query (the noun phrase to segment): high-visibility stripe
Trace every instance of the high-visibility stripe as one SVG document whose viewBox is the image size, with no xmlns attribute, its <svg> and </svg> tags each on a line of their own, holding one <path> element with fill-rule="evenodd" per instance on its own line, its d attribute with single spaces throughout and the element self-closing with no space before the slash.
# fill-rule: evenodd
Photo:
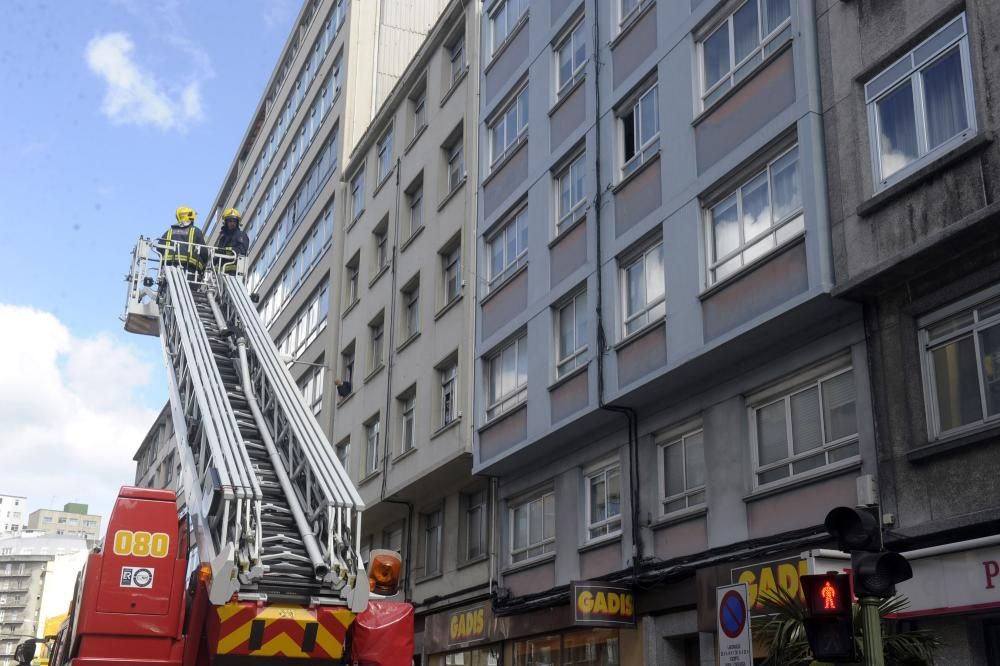
<svg viewBox="0 0 1000 666">
<path fill-rule="evenodd" d="M 195 228 L 191 226 L 188 233 L 188 243 L 187 254 L 174 252 L 172 240 L 174 228 L 169 229 L 165 238 L 167 245 L 167 250 L 164 255 L 164 262 L 168 263 L 172 261 L 181 264 L 190 265 L 200 270 L 204 268 L 204 264 L 200 260 L 195 257 L 194 241 L 195 233 Z"/>
</svg>

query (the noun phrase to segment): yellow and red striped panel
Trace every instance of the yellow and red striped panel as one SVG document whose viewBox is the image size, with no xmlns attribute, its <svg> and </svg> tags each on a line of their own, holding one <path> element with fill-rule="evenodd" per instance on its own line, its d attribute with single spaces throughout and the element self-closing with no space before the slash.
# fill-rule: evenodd
<svg viewBox="0 0 1000 666">
<path fill-rule="evenodd" d="M 305 659 L 338 659 L 342 657 L 347 630 L 356 616 L 346 608 L 323 606 L 315 608 L 287 604 L 259 605 L 253 602 L 232 602 L 213 608 L 208 629 L 209 644 L 216 655 L 300 658 Z"/>
</svg>

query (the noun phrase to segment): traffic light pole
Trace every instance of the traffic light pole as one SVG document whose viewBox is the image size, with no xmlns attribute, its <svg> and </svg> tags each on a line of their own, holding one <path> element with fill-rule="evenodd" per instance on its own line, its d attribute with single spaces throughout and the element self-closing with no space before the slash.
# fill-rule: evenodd
<svg viewBox="0 0 1000 666">
<path fill-rule="evenodd" d="M 869 596 L 859 598 L 861 610 L 862 628 L 862 644 L 865 666 L 885 666 L 883 651 L 881 620 L 879 612 L 880 598 Z"/>
</svg>

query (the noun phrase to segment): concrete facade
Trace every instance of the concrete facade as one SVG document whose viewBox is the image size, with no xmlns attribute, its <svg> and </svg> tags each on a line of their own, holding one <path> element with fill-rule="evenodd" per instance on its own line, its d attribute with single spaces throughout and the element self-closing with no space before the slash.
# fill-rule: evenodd
<svg viewBox="0 0 1000 666">
<path fill-rule="evenodd" d="M 134 455 L 133 459 L 136 463 L 135 486 L 179 491 L 180 477 L 180 463 L 176 450 L 176 442 L 169 404 L 163 408 Z"/>
<path fill-rule="evenodd" d="M 18 532 L 24 528 L 28 514 L 26 497 L 0 494 L 0 535 L 5 535 Z"/>
<path fill-rule="evenodd" d="M 94 544 L 101 539 L 101 516 L 87 513 L 87 505 L 83 504 L 67 503 L 63 510 L 47 509 L 39 509 L 30 513 L 28 523 L 28 529 L 54 535 L 77 536 L 87 539 L 88 543 Z"/>
<path fill-rule="evenodd" d="M 1000 91 L 1000 64 L 994 36 L 1000 27 L 997 3 L 976 0 L 964 3 L 925 1 L 865 2 L 817 2 L 823 113 L 829 164 L 832 243 L 838 295 L 862 303 L 870 347 L 870 374 L 876 413 L 881 511 L 885 514 L 886 540 L 894 550 L 946 546 L 961 551 L 966 540 L 996 534 L 1000 525 L 1000 487 L 994 474 L 982 472 L 995 467 L 1000 445 L 991 387 L 995 379 L 989 303 L 1000 286 L 996 228 L 1000 213 L 997 184 L 1000 155 L 994 140 L 1000 113 L 992 101 Z M 978 601 L 978 612 L 956 610 L 991 583 L 980 580 L 983 556 L 966 580 L 911 616 L 917 627 L 933 629 L 950 643 L 944 663 L 995 664 L 1000 640 L 996 620 L 1000 599 Z M 881 109 L 893 102 L 891 96 L 912 86 L 919 76 L 923 94 L 905 101 L 922 115 L 914 126 Z M 904 132 L 920 138 L 918 150 L 910 154 Z M 948 87 L 940 88 L 934 75 L 947 72 Z M 948 103 L 954 112 L 944 119 L 939 113 Z"/>
</svg>

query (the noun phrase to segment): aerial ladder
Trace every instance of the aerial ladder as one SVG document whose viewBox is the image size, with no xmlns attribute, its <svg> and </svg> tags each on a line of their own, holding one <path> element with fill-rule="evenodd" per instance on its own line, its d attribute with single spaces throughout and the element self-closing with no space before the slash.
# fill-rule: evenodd
<svg viewBox="0 0 1000 666">
<path fill-rule="evenodd" d="M 371 664 L 375 666 L 410 665 L 413 644 L 412 606 L 391 599 L 398 591 L 400 556 L 389 551 L 372 551 L 367 572 L 359 550 L 363 502 L 301 394 L 244 285 L 245 259 L 216 248 L 197 246 L 207 260 L 201 272 L 162 262 L 168 242 L 141 237 L 133 251 L 124 318 L 126 331 L 160 337 L 181 474 L 177 492 L 123 487 L 110 519 L 104 545 L 91 554 L 79 580 L 67 622 L 50 650 L 50 665 L 156 664 L 185 666 L 314 662 Z M 236 264 L 235 272 L 219 270 L 224 263 Z"/>
</svg>

